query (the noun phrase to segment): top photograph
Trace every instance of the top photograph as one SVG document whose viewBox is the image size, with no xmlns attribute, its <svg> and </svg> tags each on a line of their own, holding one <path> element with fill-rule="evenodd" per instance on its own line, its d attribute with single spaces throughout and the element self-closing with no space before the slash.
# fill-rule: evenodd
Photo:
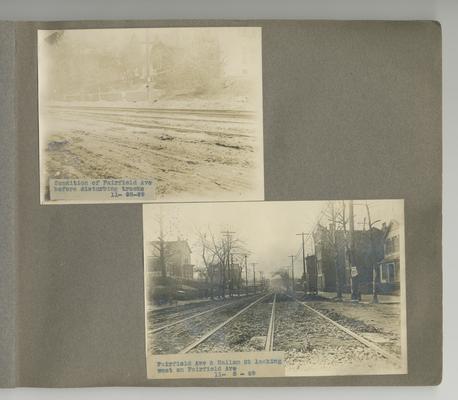
<svg viewBox="0 0 458 400">
<path fill-rule="evenodd" d="M 38 75 L 40 158 L 40 203 L 48 204 L 125 203 L 264 200 L 262 88 L 262 44 L 261 27 L 208 27 L 202 28 L 163 28 L 38 30 Z"/>
</svg>

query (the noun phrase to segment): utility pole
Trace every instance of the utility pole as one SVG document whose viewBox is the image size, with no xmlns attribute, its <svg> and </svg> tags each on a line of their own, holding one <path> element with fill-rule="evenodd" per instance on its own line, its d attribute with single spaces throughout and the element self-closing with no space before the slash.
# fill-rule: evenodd
<svg viewBox="0 0 458 400">
<path fill-rule="evenodd" d="M 304 294 L 305 296 L 307 292 L 306 283 L 307 279 L 306 278 L 306 269 L 305 250 L 305 241 L 304 237 L 306 233 L 302 232 L 295 235 L 297 236 L 301 236 L 302 238 L 302 253 L 303 271 L 303 280 L 304 290 Z"/>
<path fill-rule="evenodd" d="M 336 275 L 336 296 L 337 300 L 342 300 L 342 295 L 341 274 L 340 267 L 338 264 L 338 248 L 337 244 L 336 221 L 336 217 L 335 212 L 334 203 L 335 202 L 331 201 L 331 237 L 334 256 L 334 263 Z"/>
<path fill-rule="evenodd" d="M 292 278 L 292 291 L 293 299 L 295 296 L 295 288 L 294 271 L 294 255 L 290 255 L 289 257 L 291 258 L 291 262 Z"/>
<path fill-rule="evenodd" d="M 353 200 L 349 200 L 349 230 L 350 252 L 350 256 L 351 278 L 351 288 L 352 294 L 351 296 L 352 300 L 359 300 L 360 295 L 359 290 L 359 284 L 358 279 L 359 281 L 358 272 L 355 263 L 355 249 L 354 226 L 354 207 Z"/>
<path fill-rule="evenodd" d="M 257 263 L 256 262 L 252 262 L 254 263 L 251 263 L 253 271 L 253 282 L 254 290 L 254 294 L 256 294 L 256 274 L 255 267 Z"/>
<path fill-rule="evenodd" d="M 230 270 L 229 277 L 230 277 L 229 281 L 231 296 L 232 297 L 234 289 L 234 267 L 233 258 L 233 254 L 230 254 Z"/>
<path fill-rule="evenodd" d="M 345 252 L 344 257 L 344 264 L 343 279 L 346 285 L 347 280 L 346 279 L 347 274 L 346 273 L 347 269 L 347 265 L 350 264 L 349 261 L 349 252 L 347 236 L 346 223 L 346 207 L 345 200 L 343 200 L 342 203 L 342 226 L 344 237 Z"/>
<path fill-rule="evenodd" d="M 374 224 L 380 221 L 378 220 L 372 223 L 371 219 L 370 210 L 368 204 L 366 200 L 365 208 L 366 207 L 368 222 L 370 240 L 371 248 L 371 255 L 370 259 L 372 264 L 373 296 L 373 303 L 378 303 L 378 275 L 376 265 L 376 256 L 375 252 L 376 252 L 373 235 L 372 228 Z"/>
<path fill-rule="evenodd" d="M 231 278 L 229 269 L 230 267 L 230 257 L 231 247 L 230 247 L 232 240 L 232 235 L 236 233 L 227 230 L 220 233 L 226 238 L 226 241 L 224 247 L 225 247 L 224 252 L 227 254 L 224 254 L 225 258 L 224 263 L 225 264 L 222 276 L 223 278 L 223 289 L 222 287 L 223 293 L 223 298 L 225 297 L 226 275 L 226 270 L 230 279 Z M 232 296 L 232 294 L 230 291 L 230 296 Z"/>
<path fill-rule="evenodd" d="M 246 294 L 248 297 L 248 276 L 247 259 L 247 254 L 244 255 L 245 263 L 245 288 Z"/>
<path fill-rule="evenodd" d="M 141 44 L 145 45 L 145 76 L 146 98 L 148 102 L 149 102 L 151 98 L 151 88 L 150 88 L 152 81 L 151 83 L 150 64 L 150 54 L 151 46 L 152 42 L 149 41 L 149 35 L 148 29 L 145 29 L 145 42 Z"/>
</svg>

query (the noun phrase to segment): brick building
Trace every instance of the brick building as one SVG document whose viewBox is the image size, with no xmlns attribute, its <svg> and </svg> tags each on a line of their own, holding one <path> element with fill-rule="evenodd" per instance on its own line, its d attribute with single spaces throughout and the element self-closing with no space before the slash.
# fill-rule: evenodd
<svg viewBox="0 0 458 400">
<path fill-rule="evenodd" d="M 330 229 L 319 224 L 313 236 L 316 261 L 317 265 L 316 268 L 318 275 L 318 289 L 323 291 L 336 292 L 337 275 L 342 283 L 342 288 L 344 292 L 350 292 L 351 288 L 351 276 L 347 250 L 348 234 L 341 230 L 336 230 L 335 234 L 336 240 L 336 246 L 334 246 Z M 357 270 L 360 289 L 363 293 L 368 293 L 372 292 L 373 265 L 379 263 L 384 257 L 384 243 L 385 231 L 382 229 L 373 228 L 370 230 L 356 230 L 353 232 L 354 250 L 354 263 Z"/>
</svg>

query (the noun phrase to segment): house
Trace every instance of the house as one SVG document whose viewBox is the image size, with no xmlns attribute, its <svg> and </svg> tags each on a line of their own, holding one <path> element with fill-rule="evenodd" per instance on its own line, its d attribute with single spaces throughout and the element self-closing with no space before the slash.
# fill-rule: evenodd
<svg viewBox="0 0 458 400">
<path fill-rule="evenodd" d="M 154 241 L 150 242 L 150 248 L 147 262 L 148 272 L 152 278 L 159 277 L 167 277 L 182 280 L 193 280 L 194 271 L 194 267 L 191 263 L 191 250 L 187 241 L 179 239 L 175 241 Z"/>
<path fill-rule="evenodd" d="M 399 294 L 400 288 L 400 226 L 398 222 L 394 220 L 391 220 L 387 227 L 385 225 L 384 254 L 384 258 L 378 263 L 380 280 L 379 291 L 382 293 L 386 293 Z"/>
</svg>

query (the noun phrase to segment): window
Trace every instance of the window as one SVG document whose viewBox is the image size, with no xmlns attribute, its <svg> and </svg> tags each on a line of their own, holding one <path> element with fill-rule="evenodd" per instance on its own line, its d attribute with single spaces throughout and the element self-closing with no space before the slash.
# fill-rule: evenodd
<svg viewBox="0 0 458 400">
<path fill-rule="evenodd" d="M 380 279 L 382 283 L 391 283 L 395 282 L 395 263 L 388 263 L 380 265 Z"/>
<path fill-rule="evenodd" d="M 389 254 L 397 252 L 399 252 L 399 236 L 397 235 L 387 239 L 385 243 L 385 254 Z"/>
</svg>

